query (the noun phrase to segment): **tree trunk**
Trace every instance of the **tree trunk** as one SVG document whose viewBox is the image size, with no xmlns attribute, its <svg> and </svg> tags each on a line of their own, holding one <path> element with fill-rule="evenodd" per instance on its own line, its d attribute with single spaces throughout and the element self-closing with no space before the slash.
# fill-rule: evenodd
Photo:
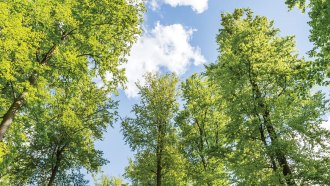
<svg viewBox="0 0 330 186">
<path fill-rule="evenodd" d="M 252 75 L 252 70 L 250 66 L 249 77 L 252 88 L 252 93 L 259 109 L 262 110 L 263 123 L 261 124 L 265 126 L 271 140 L 270 145 L 271 147 L 278 139 L 276 132 L 273 126 L 272 125 L 270 118 L 270 114 L 269 110 L 267 106 L 262 98 L 262 95 L 258 86 L 256 82 L 253 80 Z M 287 185 L 296 185 L 295 181 L 292 176 L 292 172 L 285 156 L 281 151 L 277 151 L 276 153 L 275 151 L 277 161 L 278 161 L 280 168 L 281 166 L 283 171 L 282 171 L 286 181 Z M 273 159 L 272 160 L 272 164 L 274 164 Z"/>
<path fill-rule="evenodd" d="M 163 142 L 162 137 L 161 135 L 157 145 L 157 165 L 156 178 L 157 186 L 161 186 L 162 184 L 162 160 L 163 146 Z"/>
<path fill-rule="evenodd" d="M 163 170 L 162 163 L 163 163 L 162 160 L 164 145 L 164 141 L 166 125 L 166 122 L 159 122 L 158 127 L 158 131 L 157 148 L 157 163 L 156 180 L 156 184 L 157 186 L 161 186 L 162 184 L 162 168 Z"/>
<path fill-rule="evenodd" d="M 25 101 L 25 98 L 29 92 L 25 89 L 21 95 L 17 98 L 14 101 L 3 117 L 3 118 L 0 125 L 0 143 L 3 139 L 4 135 L 10 126 L 18 110 L 19 111 L 23 105 Z M 57 44 L 54 44 L 45 54 L 41 60 L 39 60 L 38 54 L 37 57 L 37 62 L 42 65 L 47 65 L 48 62 L 53 55 L 56 48 L 57 48 Z M 31 86 L 34 86 L 36 83 L 37 73 L 34 71 L 28 80 Z M 73 34 L 73 32 L 77 29 L 72 29 L 71 31 L 62 35 L 61 38 L 60 42 L 66 40 L 69 35 Z"/>
<path fill-rule="evenodd" d="M 56 176 L 57 173 L 59 168 L 59 164 L 56 164 L 52 169 L 52 171 L 51 176 L 47 185 L 50 186 L 52 186 L 55 180 Z"/>
<path fill-rule="evenodd" d="M 259 126 L 259 130 L 261 138 L 261 139 L 266 148 L 268 147 L 268 145 L 266 141 L 266 138 L 264 134 L 264 130 L 262 126 L 262 125 Z M 276 173 L 277 167 L 274 156 L 270 154 L 270 156 L 269 154 L 272 166 L 272 168 Z"/>
<path fill-rule="evenodd" d="M 6 132 L 9 128 L 16 114 L 21 108 L 23 105 L 25 101 L 25 99 L 28 94 L 28 90 L 25 89 L 22 94 L 18 97 L 14 99 L 14 101 L 3 117 L 3 118 L 0 125 L 0 141 L 2 141 L 4 136 Z M 31 86 L 34 86 L 36 83 L 36 79 L 35 75 L 31 75 L 29 78 L 29 82 Z"/>
<path fill-rule="evenodd" d="M 65 146 L 64 146 L 56 151 L 56 155 L 55 166 L 53 166 L 51 172 L 52 170 L 51 175 L 49 181 L 47 185 L 50 186 L 52 186 L 55 180 L 57 172 L 58 172 L 60 165 L 60 164 L 62 157 L 62 153 L 64 150 Z"/>
<path fill-rule="evenodd" d="M 290 168 L 287 160 L 284 154 L 280 151 L 278 152 L 276 152 L 276 157 L 279 164 L 282 168 L 283 176 L 284 174 L 287 185 L 297 185 L 292 177 L 292 172 Z M 277 136 L 275 130 L 272 125 L 269 125 L 268 123 L 267 127 L 266 127 L 271 139 L 271 142 L 274 143 L 274 141 L 277 141 Z"/>
<path fill-rule="evenodd" d="M 4 136 L 4 135 L 9 128 L 14 118 L 16 113 L 20 110 L 28 93 L 29 92 L 25 91 L 17 98 L 16 98 L 12 104 L 3 117 L 0 126 L 0 141 L 2 141 Z"/>
<path fill-rule="evenodd" d="M 156 183 L 157 181 L 157 186 L 161 186 L 162 180 L 162 174 L 161 176 L 162 172 L 162 168 L 161 164 L 162 160 L 161 154 L 157 154 L 157 178 L 155 179 L 157 179 Z"/>
</svg>

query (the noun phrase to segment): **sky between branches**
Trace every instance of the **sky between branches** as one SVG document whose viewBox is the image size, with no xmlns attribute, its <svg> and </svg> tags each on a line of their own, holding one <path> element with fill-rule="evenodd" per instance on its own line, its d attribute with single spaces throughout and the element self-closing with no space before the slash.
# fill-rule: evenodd
<svg viewBox="0 0 330 186">
<path fill-rule="evenodd" d="M 131 116 L 130 110 L 132 105 L 139 100 L 135 83 L 139 81 L 143 83 L 143 74 L 147 72 L 173 72 L 179 75 L 183 79 L 189 76 L 193 73 L 203 71 L 203 64 L 215 62 L 218 54 L 215 39 L 217 33 L 220 26 L 220 13 L 225 12 L 232 12 L 236 8 L 250 8 L 254 11 L 255 15 L 263 15 L 275 21 L 275 26 L 281 30 L 280 35 L 295 35 L 297 44 L 297 50 L 300 56 L 308 58 L 306 54 L 313 46 L 308 39 L 309 33 L 308 14 L 296 9 L 289 11 L 284 1 L 246 0 L 150 0 L 147 4 L 147 11 L 144 16 L 144 22 L 143 24 L 144 32 L 132 49 L 127 64 L 122 67 L 126 68 L 126 75 L 128 80 L 126 90 L 120 90 L 120 95 L 118 98 L 120 101 L 119 112 L 122 117 Z M 105 135 L 104 140 L 97 143 L 97 147 L 105 153 L 103 156 L 110 160 L 110 164 L 103 167 L 103 171 L 110 176 L 121 176 L 124 172 L 124 167 L 128 165 L 128 158 L 133 157 L 133 153 L 123 141 L 123 137 L 120 131 L 120 120 Z M 325 125 L 330 126 L 330 122 L 328 120 Z"/>
</svg>

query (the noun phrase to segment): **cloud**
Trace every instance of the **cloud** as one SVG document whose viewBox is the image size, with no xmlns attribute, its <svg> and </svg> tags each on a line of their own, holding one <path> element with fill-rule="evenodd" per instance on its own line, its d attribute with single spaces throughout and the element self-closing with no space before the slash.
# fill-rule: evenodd
<svg viewBox="0 0 330 186">
<path fill-rule="evenodd" d="M 189 65 L 193 63 L 195 66 L 205 63 L 206 61 L 198 47 L 194 47 L 189 43 L 192 35 L 195 30 L 185 28 L 180 24 L 175 24 L 167 26 L 161 25 L 158 21 L 156 25 L 151 31 L 146 31 L 146 33 L 138 39 L 137 43 L 133 46 L 129 57 L 128 58 L 128 63 L 123 66 L 126 68 L 126 74 L 128 81 L 125 92 L 128 97 L 137 97 L 138 90 L 135 83 L 139 81 L 143 84 L 143 75 L 148 72 L 158 72 L 163 68 L 178 75 L 185 73 Z"/>
<path fill-rule="evenodd" d="M 152 8 L 154 9 L 158 9 L 161 4 L 167 4 L 173 7 L 180 6 L 191 6 L 191 7 L 195 12 L 200 13 L 204 12 L 208 7 L 208 0 L 150 0 L 149 2 Z"/>
</svg>

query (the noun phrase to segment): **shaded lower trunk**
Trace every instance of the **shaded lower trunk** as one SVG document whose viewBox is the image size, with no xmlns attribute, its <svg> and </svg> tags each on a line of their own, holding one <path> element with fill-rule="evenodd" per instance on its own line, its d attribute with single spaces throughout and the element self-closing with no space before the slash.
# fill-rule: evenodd
<svg viewBox="0 0 330 186">
<path fill-rule="evenodd" d="M 252 93 L 255 100 L 257 104 L 254 108 L 260 108 L 256 110 L 262 110 L 262 115 L 263 121 L 261 126 L 262 128 L 262 125 L 265 126 L 271 140 L 270 145 L 271 147 L 278 139 L 277 134 L 271 122 L 269 109 L 265 103 L 263 99 L 262 95 L 257 83 L 255 81 L 252 76 L 253 74 L 251 67 L 250 68 L 249 76 L 252 89 Z M 276 151 L 275 154 L 276 154 L 276 158 L 279 164 L 283 171 L 282 172 L 285 178 L 286 183 L 289 185 L 296 185 L 296 184 L 293 178 L 291 169 L 290 168 L 287 160 L 283 152 L 279 151 Z M 274 168 L 274 164 L 276 167 L 276 164 L 273 157 L 271 159 L 273 166 L 273 170 Z M 265 136 L 263 136 L 264 140 L 263 138 L 264 144 L 266 144 L 267 145 Z M 264 131 L 260 131 L 262 135 Z"/>
<path fill-rule="evenodd" d="M 48 184 L 46 185 L 51 186 L 52 186 L 55 180 L 57 172 L 58 172 L 59 166 L 59 162 L 58 165 L 56 161 L 56 165 L 52 168 L 52 171 Z"/>
<path fill-rule="evenodd" d="M 52 186 L 54 184 L 56 176 L 58 172 L 62 158 L 62 154 L 66 146 L 65 144 L 62 148 L 60 148 L 56 151 L 56 155 L 55 164 L 56 165 L 52 166 L 51 173 L 51 175 L 48 182 L 47 186 Z"/>
<path fill-rule="evenodd" d="M 165 131 L 165 126 L 161 125 L 163 124 L 161 123 L 159 124 L 158 125 L 158 131 L 157 148 L 157 155 L 156 153 L 157 163 L 156 180 L 156 184 L 157 186 L 161 186 L 162 184 L 162 168 L 163 170 L 162 164 L 162 160 L 164 144 Z"/>
<path fill-rule="evenodd" d="M 261 124 L 259 127 L 259 128 L 261 139 L 263 143 L 265 146 L 266 149 L 268 146 L 267 141 L 266 143 L 266 138 L 264 132 L 264 130 Z M 275 172 L 277 169 L 277 167 L 274 156 L 270 154 L 269 156 L 271 161 L 272 167 L 272 168 Z"/>
<path fill-rule="evenodd" d="M 206 173 L 208 170 L 208 164 L 204 155 L 203 156 L 204 152 L 204 142 L 205 140 L 203 139 L 205 135 L 204 129 L 203 129 L 201 125 L 199 125 L 198 121 L 196 118 L 196 123 L 198 127 L 199 131 L 199 144 L 200 142 L 199 149 L 200 153 L 199 155 L 201 159 L 204 170 Z M 212 184 L 208 182 L 206 184 L 207 186 L 211 186 Z"/>
<path fill-rule="evenodd" d="M 162 158 L 160 154 L 158 155 L 157 156 L 157 170 L 156 175 L 157 173 L 156 179 L 157 179 L 156 183 L 157 181 L 157 186 L 161 186 L 162 182 L 162 165 L 161 167 Z"/>
<path fill-rule="evenodd" d="M 3 117 L 0 126 L 0 141 L 2 141 L 5 134 L 9 128 L 16 114 L 21 108 L 23 105 L 24 104 L 26 95 L 28 94 L 27 91 L 25 91 L 17 98 L 16 98 L 12 104 Z"/>
<path fill-rule="evenodd" d="M 282 172 L 285 177 L 285 182 L 286 180 L 287 185 L 296 185 L 296 184 L 292 176 L 292 172 L 287 160 L 283 152 L 279 151 L 277 152 L 276 153 L 276 158 L 279 164 L 282 168 Z M 277 136 L 275 130 L 272 125 L 267 125 L 267 130 L 270 136 L 272 143 L 276 141 L 277 140 Z"/>
</svg>

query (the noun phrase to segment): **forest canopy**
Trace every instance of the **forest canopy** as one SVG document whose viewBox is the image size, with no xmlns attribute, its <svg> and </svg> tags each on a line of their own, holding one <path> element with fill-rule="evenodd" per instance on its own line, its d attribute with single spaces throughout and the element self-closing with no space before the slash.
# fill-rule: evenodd
<svg viewBox="0 0 330 186">
<path fill-rule="evenodd" d="M 152 39 L 157 33 L 149 32 L 144 24 L 146 10 L 156 10 L 161 3 L 136 0 L 61 1 L 29 0 L 15 1 L 0 1 L 0 185 L 90 185 L 92 176 L 96 186 L 135 185 L 179 186 L 192 185 L 200 186 L 241 185 L 330 185 L 330 132 L 324 125 L 326 116 L 329 112 L 330 44 L 330 0 L 286 0 L 281 3 L 290 11 L 296 7 L 309 15 L 309 40 L 313 46 L 304 56 L 297 49 L 295 36 L 288 36 L 277 27 L 274 21 L 247 8 L 237 8 L 230 12 L 221 12 L 217 33 L 214 37 L 217 47 L 216 60 L 205 64 L 203 70 L 191 73 L 184 78 L 178 73 L 172 73 L 163 69 L 149 70 L 137 84 L 138 96 L 131 108 L 116 96 L 123 94 L 127 82 L 126 65 L 135 44 L 148 45 L 153 42 L 165 45 L 169 42 L 170 46 L 163 46 L 169 56 L 175 47 L 171 40 Z M 125 142 L 130 148 L 133 155 L 129 159 L 123 175 L 118 177 L 103 172 L 101 168 L 109 163 L 109 159 L 102 150 L 96 147 L 97 142 L 104 141 L 106 132 L 114 123 L 118 123 Z M 198 15 L 205 9 L 197 9 L 194 4 L 187 3 Z M 169 27 L 164 27 L 167 31 L 158 30 L 162 37 L 168 35 Z M 195 30 L 191 29 L 185 34 L 187 42 Z M 180 47 L 195 51 L 191 46 L 181 43 Z M 176 24 L 176 30 L 187 31 Z M 163 4 L 174 6 L 178 5 L 164 1 Z M 119 153 L 113 150 L 111 154 Z"/>
</svg>

